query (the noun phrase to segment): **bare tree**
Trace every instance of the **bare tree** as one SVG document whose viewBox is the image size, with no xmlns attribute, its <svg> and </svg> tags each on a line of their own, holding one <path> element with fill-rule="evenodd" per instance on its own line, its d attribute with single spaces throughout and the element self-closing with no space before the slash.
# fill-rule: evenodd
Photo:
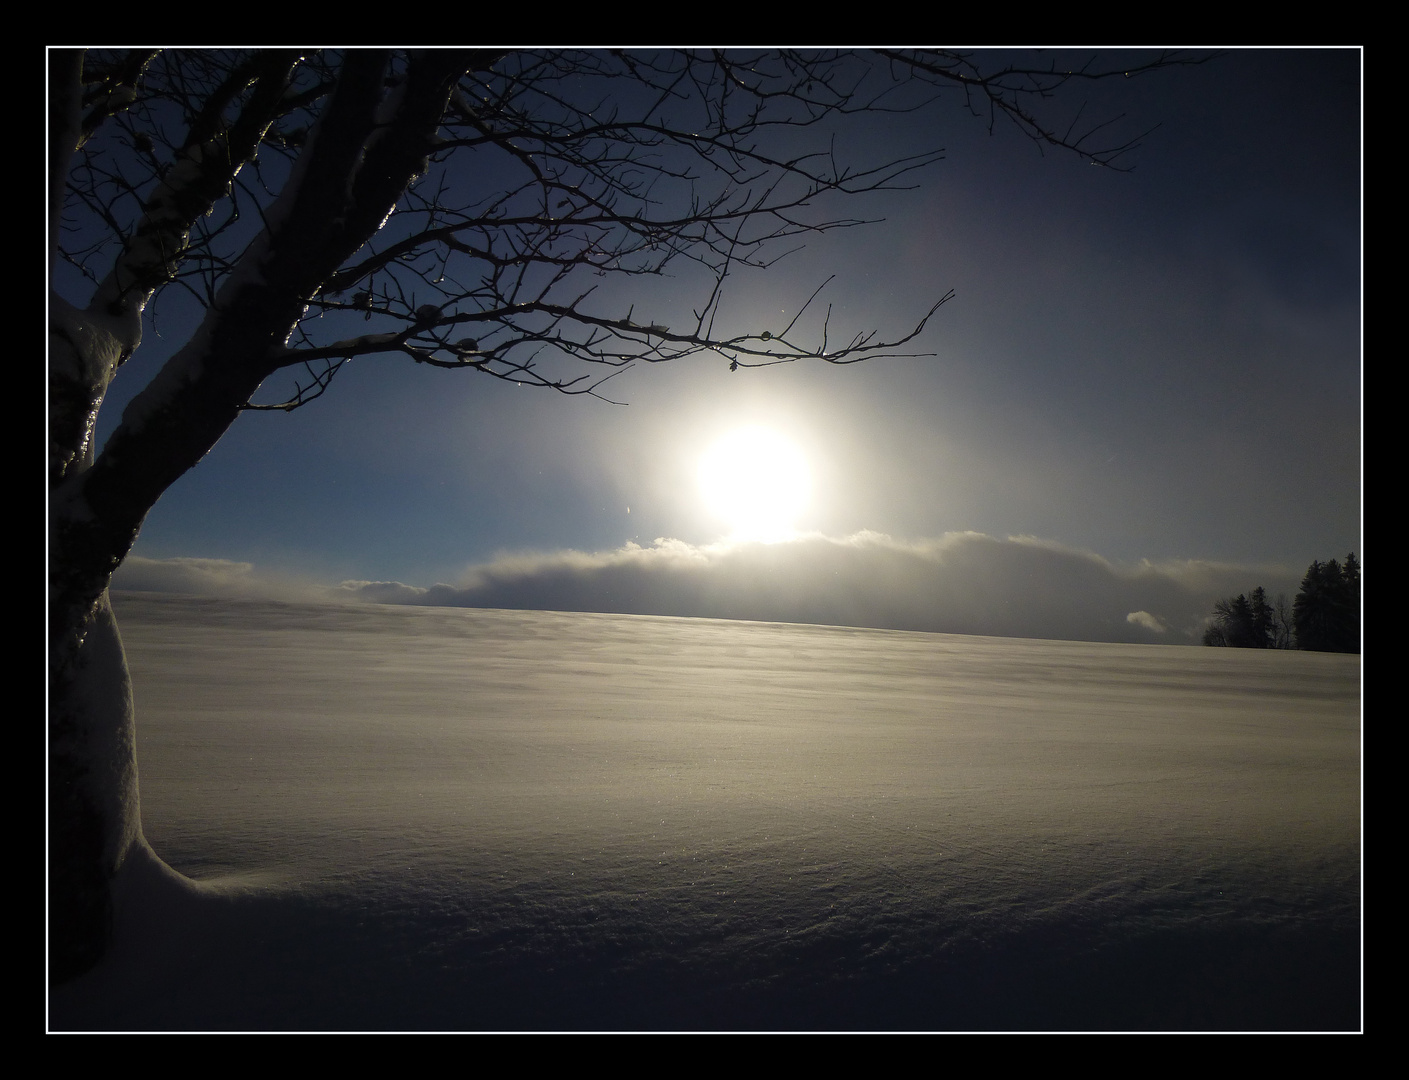
<svg viewBox="0 0 1409 1080">
<path fill-rule="evenodd" d="M 53 51 L 49 57 L 48 219 L 50 240 L 49 457 L 49 779 L 51 980 L 60 981 L 88 968 L 105 950 L 117 894 L 134 875 L 168 874 L 141 835 L 130 684 L 106 588 L 164 490 L 201 459 L 244 410 L 302 408 L 326 391 L 346 361 L 378 354 L 601 398 L 608 378 L 630 366 L 712 356 L 732 369 L 808 360 L 843 365 L 907 349 L 949 294 L 897 334 L 835 329 L 818 290 L 788 326 L 726 331 L 725 289 L 734 270 L 767 267 L 810 236 L 864 221 L 826 212 L 837 200 L 906 186 L 940 151 L 849 168 L 813 136 L 844 114 L 924 107 L 935 88 L 954 83 L 1036 139 L 1111 165 L 1134 143 L 1094 144 L 1099 132 L 1047 125 L 1034 113 L 1064 78 L 1010 68 L 985 77 L 970 57 L 940 53 L 848 54 L 423 51 Z M 196 330 L 132 400 L 101 450 L 93 444 L 99 410 L 159 305 L 184 297 L 202 312 Z M 685 268 L 701 276 L 700 304 L 683 326 L 613 306 L 603 285 L 662 273 Z M 286 389 L 261 389 L 284 372 Z M 1187 61 L 1160 56 L 1148 68 Z"/>
<path fill-rule="evenodd" d="M 1274 648 L 1288 650 L 1297 648 L 1296 642 L 1293 602 L 1283 593 L 1278 593 L 1273 605 Z"/>
</svg>

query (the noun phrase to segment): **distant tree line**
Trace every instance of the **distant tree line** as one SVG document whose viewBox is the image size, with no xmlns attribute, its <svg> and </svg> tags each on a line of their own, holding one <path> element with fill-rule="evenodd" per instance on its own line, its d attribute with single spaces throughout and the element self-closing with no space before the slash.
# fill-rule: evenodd
<svg viewBox="0 0 1409 1080">
<path fill-rule="evenodd" d="M 1334 560 L 1311 563 L 1294 601 L 1289 604 L 1282 594 L 1270 603 L 1261 585 L 1248 594 L 1215 601 L 1212 619 L 1203 636 L 1204 645 L 1244 648 L 1277 648 L 1332 652 L 1359 653 L 1361 608 L 1360 567 L 1352 551 L 1343 565 Z"/>
</svg>

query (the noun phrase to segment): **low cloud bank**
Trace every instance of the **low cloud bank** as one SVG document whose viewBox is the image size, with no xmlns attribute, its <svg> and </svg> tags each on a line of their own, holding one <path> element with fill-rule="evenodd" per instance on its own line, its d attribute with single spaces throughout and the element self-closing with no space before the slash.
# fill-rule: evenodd
<svg viewBox="0 0 1409 1080">
<path fill-rule="evenodd" d="M 194 558 L 176 558 L 156 560 L 130 554 L 114 574 L 112 587 L 119 590 L 170 592 L 198 595 L 236 596 L 263 594 L 266 584 L 263 579 L 254 575 L 254 564 L 220 559 Z"/>
<path fill-rule="evenodd" d="M 1214 599 L 1264 585 L 1270 595 L 1296 592 L 1299 572 L 1191 561 L 1119 567 L 1097 555 L 1030 537 L 997 538 L 967 531 L 910 543 L 872 532 L 839 539 L 814 534 L 783 543 L 698 545 L 663 539 L 646 548 L 632 543 L 612 551 L 504 555 L 468 569 L 459 585 L 414 586 L 398 582 L 346 581 L 335 587 L 294 587 L 260 579 L 249 564 L 200 559 L 154 560 L 131 557 L 114 578 L 114 588 L 298 600 L 329 599 L 377 603 L 621 613 L 827 624 L 952 633 L 1120 642 L 1198 643 Z"/>
<path fill-rule="evenodd" d="M 289 577 L 256 570 L 254 564 L 223 559 L 182 557 L 157 560 L 130 554 L 113 575 L 111 587 L 116 591 L 174 593 L 194 596 L 303 602 L 327 601 L 331 592 L 326 586 L 309 584 Z"/>
<path fill-rule="evenodd" d="M 977 533 L 955 533 L 933 540 L 906 542 L 870 532 L 845 538 L 808 536 L 785 543 L 697 546 L 667 539 L 645 548 L 631 543 L 614 551 L 507 555 L 471 568 L 458 586 L 436 585 L 426 590 L 397 583 L 344 582 L 339 591 L 351 599 L 388 603 L 606 612 L 846 625 L 935 632 L 1125 642 L 1197 643 L 1214 599 L 1262 584 L 1272 593 L 1296 590 L 1295 573 L 1193 562 L 1119 568 L 1099 556 L 1028 537 L 995 538 Z"/>
</svg>

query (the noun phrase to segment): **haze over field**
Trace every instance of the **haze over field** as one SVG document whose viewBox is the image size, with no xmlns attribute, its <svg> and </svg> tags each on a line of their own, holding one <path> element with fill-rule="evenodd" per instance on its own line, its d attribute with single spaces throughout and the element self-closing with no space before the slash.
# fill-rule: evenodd
<svg viewBox="0 0 1409 1080">
<path fill-rule="evenodd" d="M 485 1028 L 1353 1028 L 1359 1025 L 1359 657 L 1337 655 L 1094 644 L 625 616 L 120 597 L 115 601 L 135 679 L 145 833 L 169 864 L 214 890 L 201 904 L 130 923 L 110 965 L 53 998 L 54 1027 L 478 1029 Z"/>
</svg>

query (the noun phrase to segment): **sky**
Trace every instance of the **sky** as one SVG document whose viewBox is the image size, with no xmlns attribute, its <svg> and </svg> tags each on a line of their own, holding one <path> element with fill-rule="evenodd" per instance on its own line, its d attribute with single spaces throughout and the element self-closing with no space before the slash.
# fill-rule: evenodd
<svg viewBox="0 0 1409 1080">
<path fill-rule="evenodd" d="M 1361 552 L 1361 54 L 1356 50 L 1234 50 L 1207 63 L 1065 93 L 1052 116 L 1123 116 L 1116 131 L 1147 134 L 1123 173 L 1099 168 L 971 116 L 945 96 L 932 108 L 837 131 L 837 147 L 861 161 L 944 148 L 945 157 L 916 175 L 917 187 L 845 208 L 882 222 L 820 235 L 769 270 L 740 275 L 725 292 L 729 318 L 750 327 L 784 325 L 823 280 L 834 333 L 906 331 L 948 290 L 955 293 L 906 351 L 928 354 L 840 367 L 798 364 L 732 372 L 717 357 L 635 368 L 610 382 L 616 405 L 383 358 L 350 363 L 324 397 L 299 411 L 247 414 L 155 507 L 114 587 L 237 595 L 629 611 L 1095 640 L 1193 643 L 1214 599 L 1258 586 L 1292 595 L 1309 562 Z M 710 447 L 743 428 L 762 428 L 790 445 L 807 479 L 759 497 L 775 507 L 797 494 L 798 506 L 761 543 L 703 496 L 698 473 Z M 182 339 L 180 309 L 156 304 L 144 344 L 112 388 L 98 438 L 111 431 L 126 399 Z M 620 300 L 667 326 L 702 303 L 696 281 L 659 279 Z"/>
</svg>

